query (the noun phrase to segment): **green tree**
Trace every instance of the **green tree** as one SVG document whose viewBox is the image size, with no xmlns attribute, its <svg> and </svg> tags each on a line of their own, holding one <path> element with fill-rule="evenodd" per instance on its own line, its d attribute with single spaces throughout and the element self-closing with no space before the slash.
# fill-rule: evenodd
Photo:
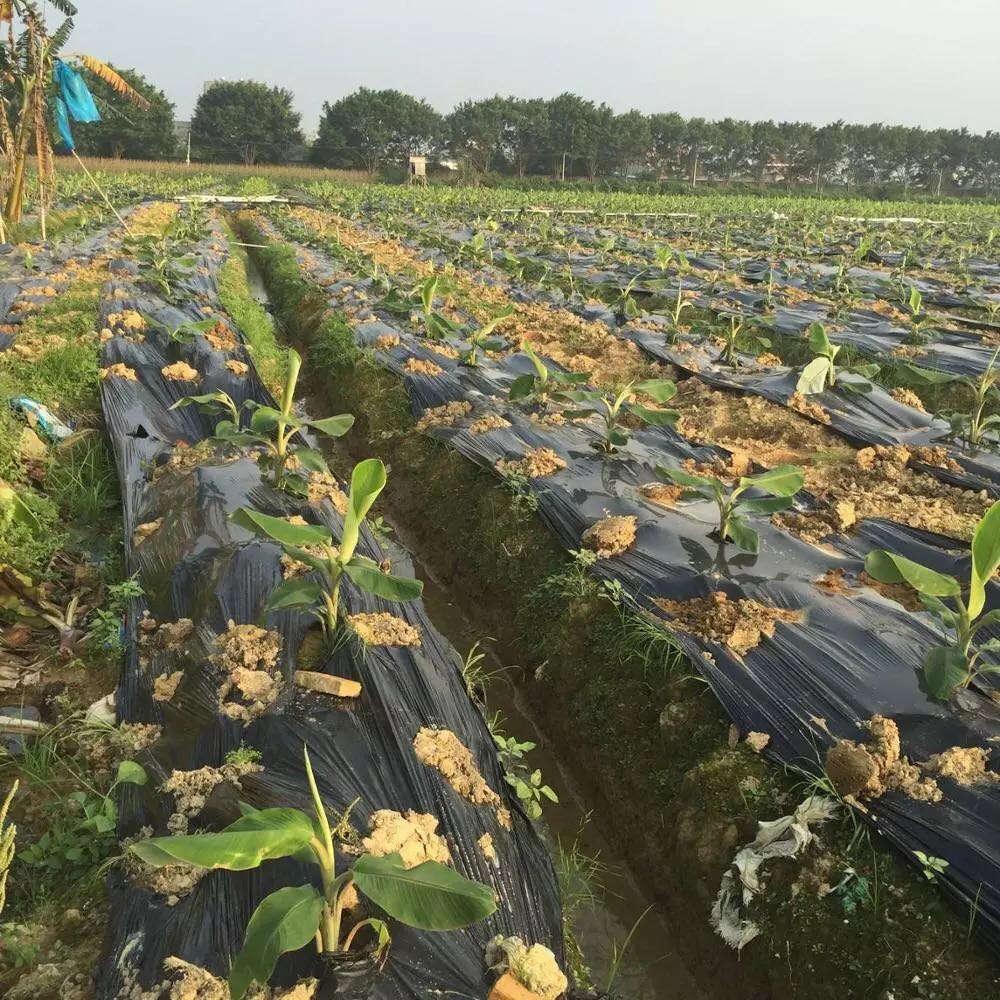
<svg viewBox="0 0 1000 1000">
<path fill-rule="evenodd" d="M 509 98 L 511 119 L 506 142 L 506 155 L 513 165 L 518 177 L 523 179 L 530 165 L 538 162 L 546 152 L 550 126 L 548 102 L 542 99 L 521 99 Z"/>
<path fill-rule="evenodd" d="M 669 176 L 679 171 L 684 152 L 685 120 L 676 112 L 652 114 L 649 120 L 652 142 L 652 150 L 653 164 L 659 177 Z"/>
<path fill-rule="evenodd" d="M 373 90 L 364 87 L 334 103 L 324 102 L 317 140 L 313 148 L 313 161 L 324 165 L 362 167 L 374 175 L 383 163 L 401 163 L 410 155 L 431 153 L 443 131 L 442 117 L 425 101 L 393 89 Z"/>
<path fill-rule="evenodd" d="M 254 81 L 221 81 L 211 84 L 198 99 L 192 123 L 192 143 L 198 157 L 207 160 L 238 160 L 247 165 L 285 162 L 293 150 L 304 142 L 300 127 L 301 115 L 292 108 L 293 96 L 289 90 Z"/>
<path fill-rule="evenodd" d="M 599 134 L 604 116 L 594 103 L 572 93 L 566 92 L 549 101 L 548 108 L 550 126 L 548 131 L 547 152 L 551 157 L 555 175 L 565 177 L 564 166 L 577 157 L 589 163 L 591 155 L 599 143 Z"/>
<path fill-rule="evenodd" d="M 614 117 L 610 124 L 608 159 L 612 167 L 626 176 L 646 169 L 652 156 L 653 148 L 653 140 L 648 116 L 635 109 Z"/>
<path fill-rule="evenodd" d="M 718 141 L 713 160 L 713 167 L 719 176 L 730 182 L 743 171 L 749 159 L 751 143 L 752 127 L 750 122 L 727 118 L 717 122 Z"/>
<path fill-rule="evenodd" d="M 95 74 L 85 71 L 86 82 L 94 97 L 102 116 L 102 122 L 82 123 L 74 126 L 74 137 L 80 154 L 121 159 L 169 159 L 177 153 L 177 141 L 174 129 L 174 104 L 168 100 L 164 92 L 153 85 L 141 74 L 131 69 L 116 70 L 122 78 L 149 103 L 149 108 L 140 108 Z"/>
<path fill-rule="evenodd" d="M 445 127 L 452 153 L 458 158 L 465 157 L 479 172 L 488 173 L 497 155 L 503 153 L 508 135 L 513 125 L 514 111 L 511 99 L 497 96 L 476 101 L 466 101 L 458 105 L 445 119 Z"/>
<path fill-rule="evenodd" d="M 711 154 L 719 138 L 718 125 L 697 117 L 688 120 L 685 125 L 681 146 L 684 160 L 688 166 L 690 182 L 693 186 L 697 183 L 699 167 L 703 161 L 710 160 Z"/>
</svg>

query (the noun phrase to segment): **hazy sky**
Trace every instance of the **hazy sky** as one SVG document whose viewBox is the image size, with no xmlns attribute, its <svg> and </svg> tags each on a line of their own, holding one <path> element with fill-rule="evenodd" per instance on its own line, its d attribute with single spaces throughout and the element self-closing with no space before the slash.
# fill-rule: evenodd
<svg viewBox="0 0 1000 1000">
<path fill-rule="evenodd" d="M 890 122 L 984 130 L 1000 128 L 999 0 L 822 0 L 491 0 L 365 0 L 348 4 L 300 0 L 78 0 L 77 26 L 70 47 L 142 72 L 176 103 L 178 118 L 188 118 L 204 80 L 255 78 L 292 89 L 307 133 L 315 130 L 322 104 L 362 86 L 398 88 L 422 97 L 444 112 L 464 98 L 504 94 L 551 97 L 567 89 L 620 110 L 677 111 L 687 116 Z"/>
</svg>

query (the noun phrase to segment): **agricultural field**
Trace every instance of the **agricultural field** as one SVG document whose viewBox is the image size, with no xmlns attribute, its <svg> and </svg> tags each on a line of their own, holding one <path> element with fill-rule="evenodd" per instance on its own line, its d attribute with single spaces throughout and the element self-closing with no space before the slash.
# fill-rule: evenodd
<svg viewBox="0 0 1000 1000">
<path fill-rule="evenodd" d="M 1000 789 L 990 753 L 1000 737 L 1000 391 L 1000 218 L 985 205 L 391 187 L 301 173 L 93 168 L 101 195 L 82 172 L 61 171 L 44 238 L 30 203 L 0 257 L 0 626 L 0 991 L 12 998 L 422 997 L 947 1000 L 1000 997 Z"/>
</svg>

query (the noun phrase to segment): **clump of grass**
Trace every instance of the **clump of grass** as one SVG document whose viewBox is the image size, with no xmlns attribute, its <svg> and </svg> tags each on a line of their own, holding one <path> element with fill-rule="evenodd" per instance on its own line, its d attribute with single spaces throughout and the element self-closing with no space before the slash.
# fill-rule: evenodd
<svg viewBox="0 0 1000 1000">
<path fill-rule="evenodd" d="M 231 765 L 259 764 L 263 759 L 260 751 L 241 742 L 240 746 L 228 752 L 224 759 L 224 763 Z"/>
<path fill-rule="evenodd" d="M 117 473 L 105 442 L 95 434 L 70 443 L 55 451 L 45 479 L 45 488 L 48 495 L 72 521 L 92 524 L 107 518 L 109 511 L 117 508 L 119 501 Z"/>
</svg>

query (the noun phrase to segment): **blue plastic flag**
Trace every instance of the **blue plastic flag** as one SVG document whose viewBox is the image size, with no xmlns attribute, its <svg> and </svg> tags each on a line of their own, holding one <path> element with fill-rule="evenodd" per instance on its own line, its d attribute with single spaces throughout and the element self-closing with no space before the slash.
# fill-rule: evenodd
<svg viewBox="0 0 1000 1000">
<path fill-rule="evenodd" d="M 80 74 L 62 60 L 56 60 L 54 70 L 54 80 L 71 119 L 76 122 L 93 122 L 100 121 L 101 117 L 92 95 Z"/>
<path fill-rule="evenodd" d="M 62 144 L 70 151 L 75 150 L 75 143 L 71 131 L 67 106 L 62 96 L 57 95 L 54 100 L 55 120 L 56 125 Z"/>
</svg>

